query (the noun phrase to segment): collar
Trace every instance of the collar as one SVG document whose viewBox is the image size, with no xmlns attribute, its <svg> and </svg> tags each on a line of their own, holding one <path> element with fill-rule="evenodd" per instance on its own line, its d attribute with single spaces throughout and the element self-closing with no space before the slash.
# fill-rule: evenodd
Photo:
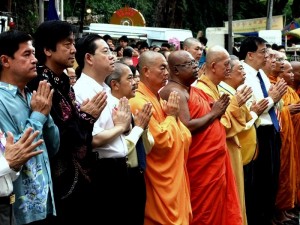
<svg viewBox="0 0 300 225">
<path fill-rule="evenodd" d="M 7 83 L 4 82 L 0 82 L 0 89 L 1 89 L 5 90 L 13 96 L 15 97 L 18 93 L 21 93 L 17 86 Z M 24 89 L 25 94 L 26 93 L 30 92 L 28 88 L 26 86 Z"/>
<path fill-rule="evenodd" d="M 252 67 L 248 64 L 243 61 L 242 60 L 242 64 L 246 73 L 247 73 L 247 76 L 249 74 L 257 76 L 258 71 Z"/>
<path fill-rule="evenodd" d="M 218 89 L 222 88 L 224 90 L 228 92 L 229 94 L 234 95 L 235 95 L 236 91 L 235 89 L 226 83 L 222 81 L 221 81 L 219 85 L 218 84 Z"/>
<path fill-rule="evenodd" d="M 94 87 L 97 87 L 95 88 L 102 90 L 100 91 L 105 91 L 107 93 L 111 93 L 111 88 L 104 82 L 101 84 L 100 84 L 95 80 L 86 74 L 85 73 L 81 73 L 81 75 L 79 79 L 82 79 L 83 81 L 88 83 Z M 76 83 L 75 84 L 76 86 Z"/>
</svg>

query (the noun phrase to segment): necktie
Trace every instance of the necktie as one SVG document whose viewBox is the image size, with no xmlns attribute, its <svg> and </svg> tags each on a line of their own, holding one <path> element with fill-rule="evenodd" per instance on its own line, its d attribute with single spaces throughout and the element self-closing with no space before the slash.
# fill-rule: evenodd
<svg viewBox="0 0 300 225">
<path fill-rule="evenodd" d="M 277 117 L 273 106 L 269 111 L 270 112 L 268 112 L 271 118 L 273 124 L 277 132 L 279 132 L 280 129 L 278 119 L 277 121 Z M 261 87 L 264 97 L 268 97 L 268 95 L 265 85 L 261 76 L 260 71 L 259 73 L 258 71 L 257 76 L 259 79 Z"/>
<path fill-rule="evenodd" d="M 142 139 L 142 138 L 141 136 L 137 142 L 136 147 L 136 149 L 138 162 L 138 166 L 144 171 L 146 167 L 146 155 L 144 145 Z M 132 125 L 134 128 L 134 120 L 132 116 Z"/>
</svg>

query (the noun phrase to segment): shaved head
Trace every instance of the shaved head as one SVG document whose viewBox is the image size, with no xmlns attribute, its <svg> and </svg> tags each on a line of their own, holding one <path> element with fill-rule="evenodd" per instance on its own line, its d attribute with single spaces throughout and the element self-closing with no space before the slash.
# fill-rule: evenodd
<svg viewBox="0 0 300 225">
<path fill-rule="evenodd" d="M 292 67 L 297 69 L 300 68 L 300 61 L 292 61 L 290 62 L 292 66 Z"/>
<path fill-rule="evenodd" d="M 185 48 L 186 47 L 190 47 L 195 43 L 201 43 L 198 39 L 191 37 L 186 39 L 185 39 L 183 43 L 183 47 Z"/>
<path fill-rule="evenodd" d="M 174 51 L 170 54 L 168 58 L 168 62 L 169 68 L 171 72 L 174 71 L 175 67 L 175 65 L 181 64 L 185 63 L 186 60 L 184 59 L 189 58 L 193 56 L 188 52 L 183 50 L 177 50 L 179 51 Z"/>
<path fill-rule="evenodd" d="M 140 76 L 140 81 L 150 89 L 153 94 L 158 95 L 158 91 L 164 86 L 165 86 L 168 80 L 168 64 L 164 56 L 160 53 L 152 51 L 146 51 L 141 54 L 138 65 Z"/>
<path fill-rule="evenodd" d="M 290 62 L 290 63 L 293 69 L 294 76 L 294 80 L 297 84 L 300 83 L 300 62 L 298 61 L 294 61 Z"/>
<path fill-rule="evenodd" d="M 210 48 L 209 48 L 207 52 L 206 59 L 206 71 L 205 73 L 208 78 L 216 85 L 217 85 L 230 73 L 231 69 L 230 62 L 230 58 L 229 54 L 226 49 L 220 46 L 214 46 Z"/>
<path fill-rule="evenodd" d="M 151 66 L 155 63 L 157 59 L 163 57 L 164 59 L 164 56 L 160 53 L 152 51 L 144 51 L 139 58 L 139 64 L 138 62 L 139 72 L 142 77 L 143 70 L 142 72 L 142 68 L 146 66 L 148 67 Z"/>
<path fill-rule="evenodd" d="M 228 55 L 229 58 L 229 55 L 225 48 L 224 48 L 220 46 L 217 45 L 215 46 L 210 47 L 207 51 L 206 59 L 206 63 L 209 64 L 213 62 L 217 62 L 222 60 L 224 57 L 224 55 Z"/>
</svg>

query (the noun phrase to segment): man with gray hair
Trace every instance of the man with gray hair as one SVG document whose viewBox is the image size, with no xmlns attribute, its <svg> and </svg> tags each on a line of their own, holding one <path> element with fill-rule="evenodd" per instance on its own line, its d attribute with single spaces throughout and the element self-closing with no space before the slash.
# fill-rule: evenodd
<svg viewBox="0 0 300 225">
<path fill-rule="evenodd" d="M 223 121 L 222 123 L 223 116 L 219 116 L 219 124 L 216 128 L 217 137 L 211 138 L 207 138 L 201 145 L 202 151 L 198 151 L 197 155 L 194 153 L 199 159 L 197 162 L 195 159 L 193 165 L 189 162 L 188 166 L 190 177 L 192 202 L 194 219 L 193 224 L 197 225 L 200 224 L 232 224 L 239 225 L 243 224 L 241 209 L 241 205 L 239 201 L 236 182 L 230 160 L 230 156 L 228 148 L 226 144 L 226 132 Z M 196 86 L 208 95 L 207 101 L 215 104 L 218 100 L 226 97 L 227 99 L 225 109 L 229 104 L 229 95 L 224 92 L 221 96 L 217 87 L 217 86 L 227 75 L 228 77 L 231 70 L 230 57 L 226 49 L 220 46 L 213 46 L 207 50 L 206 67 L 206 71 L 197 81 Z M 206 155 L 202 154 L 204 150 L 209 155 L 213 165 L 209 172 L 211 175 L 204 178 L 202 183 L 197 183 L 199 178 L 202 174 L 199 165 L 207 163 Z M 203 206 L 198 202 L 203 201 Z M 198 184 L 195 187 L 192 182 Z M 210 212 L 209 215 L 206 216 L 206 212 Z M 208 194 L 210 198 L 205 198 Z M 195 171 L 199 171 L 196 175 Z"/>
</svg>

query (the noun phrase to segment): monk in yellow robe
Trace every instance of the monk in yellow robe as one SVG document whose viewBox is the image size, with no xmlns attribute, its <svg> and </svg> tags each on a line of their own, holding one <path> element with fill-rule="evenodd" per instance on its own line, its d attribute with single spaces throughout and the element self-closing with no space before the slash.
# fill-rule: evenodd
<svg viewBox="0 0 300 225">
<path fill-rule="evenodd" d="M 137 110 L 142 110 L 142 106 L 149 101 L 153 107 L 153 114 L 149 123 L 149 129 L 154 139 L 155 143 L 151 151 L 147 156 L 147 166 L 145 175 L 147 196 L 144 225 L 159 225 L 163 224 L 174 225 L 189 225 L 192 219 L 192 214 L 190 198 L 190 191 L 186 163 L 189 147 L 191 143 L 191 133 L 181 122 L 178 117 L 179 111 L 179 98 L 177 92 L 172 92 L 166 102 L 159 97 L 158 91 L 168 82 L 168 65 L 163 55 L 154 51 L 143 52 L 139 59 L 140 82 L 135 97 L 129 100 L 133 113 Z"/>
<path fill-rule="evenodd" d="M 245 104 L 252 95 L 252 90 L 250 87 L 244 86 L 239 90 L 237 90 L 239 86 L 243 84 L 245 79 L 246 74 L 240 61 L 236 56 L 232 55 L 230 58 L 231 70 L 229 75 L 224 78 L 218 86 L 219 91 L 221 94 L 225 93 L 229 95 L 231 99 L 225 114 L 221 117 L 221 122 L 224 126 L 226 131 L 227 139 L 226 143 L 229 151 L 231 162 L 235 176 L 238 190 L 239 198 L 243 216 L 243 223 L 244 225 L 248 224 L 247 221 L 245 201 L 244 172 L 243 168 L 244 162 L 248 163 L 255 158 L 257 141 L 256 140 L 256 130 L 254 124 L 258 117 L 267 107 L 267 101 L 260 102 L 251 107 L 256 111 L 249 111 Z M 254 120 L 252 117 L 253 114 Z"/>
</svg>

